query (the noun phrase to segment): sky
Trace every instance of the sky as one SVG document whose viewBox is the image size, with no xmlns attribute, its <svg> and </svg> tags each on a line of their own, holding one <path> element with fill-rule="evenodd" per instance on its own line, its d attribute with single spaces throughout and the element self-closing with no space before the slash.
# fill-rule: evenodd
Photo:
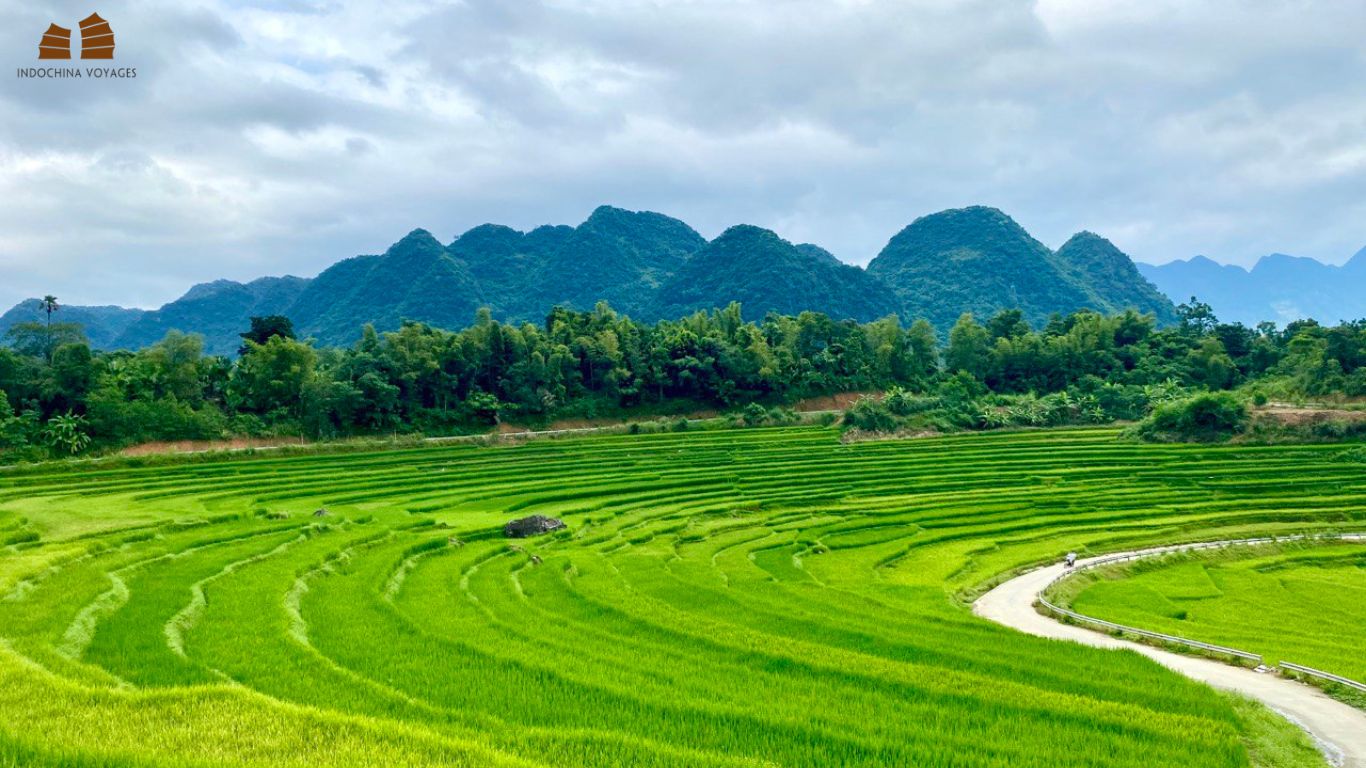
<svg viewBox="0 0 1366 768">
<path fill-rule="evenodd" d="M 517 228 L 582 221 L 599 203 L 672 214 L 711 237 L 737 222 L 769 227 L 793 242 L 815 242 L 850 263 L 866 264 L 898 230 L 925 213 L 977 203 L 1002 208 L 1051 248 L 1083 228 L 1105 235 L 1137 260 L 1158 263 L 1199 254 L 1244 266 L 1273 251 L 1342 263 L 1366 243 L 1366 3 L 1337 0 L 824 0 L 500 0 L 458 2 L 258 0 L 0 0 L 0 200 L 0 310 L 27 296 L 57 295 L 66 303 L 154 307 L 180 296 L 192 283 L 282 274 L 313 275 L 348 255 L 379 252 L 417 226 L 445 241 L 490 220 Z M 72 29 L 93 10 L 109 21 L 118 41 L 115 61 L 69 64 L 135 67 L 137 78 L 40 80 L 17 77 L 18 68 L 36 66 L 37 41 L 51 21 Z"/>
</svg>

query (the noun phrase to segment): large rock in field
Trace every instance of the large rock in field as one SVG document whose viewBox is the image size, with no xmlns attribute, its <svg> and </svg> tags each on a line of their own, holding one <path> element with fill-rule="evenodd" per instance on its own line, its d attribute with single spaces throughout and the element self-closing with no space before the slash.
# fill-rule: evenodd
<svg viewBox="0 0 1366 768">
<path fill-rule="evenodd" d="M 528 517 L 512 520 L 503 527 L 504 535 L 509 538 L 523 538 L 540 535 L 566 528 L 565 524 L 559 519 L 538 515 L 533 515 Z"/>
</svg>

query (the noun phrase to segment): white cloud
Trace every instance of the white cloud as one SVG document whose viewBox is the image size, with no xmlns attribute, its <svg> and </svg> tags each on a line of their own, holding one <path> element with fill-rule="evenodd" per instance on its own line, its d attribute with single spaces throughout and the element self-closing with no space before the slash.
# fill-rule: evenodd
<svg viewBox="0 0 1366 768">
<path fill-rule="evenodd" d="M 1366 243 L 1366 48 L 1360 40 L 1366 6 L 1322 0 L 1232 0 L 1128 2 L 1117 0 L 864 0 L 846 2 L 733 0 L 370 2 L 132 0 L 102 10 L 119 35 L 119 64 L 139 66 L 138 80 L 119 83 L 0 81 L 0 305 L 52 291 L 73 302 L 157 305 L 200 280 L 316 271 L 349 254 L 378 251 L 413 227 L 428 227 L 445 240 L 484 220 L 511 224 L 576 223 L 600 202 L 676 214 L 710 236 L 739 221 L 773 227 L 790 240 L 817 242 L 848 261 L 864 263 L 910 219 L 941 208 L 976 203 L 998 205 L 1052 246 L 1083 227 L 1106 234 L 1139 259 L 1159 261 L 1201 253 L 1244 263 L 1275 250 L 1340 261 Z M 55 8 L 15 7 L 0 11 L 0 45 L 12 67 L 26 65 L 50 17 L 78 19 L 86 10 L 74 0 L 58 0 Z"/>
</svg>

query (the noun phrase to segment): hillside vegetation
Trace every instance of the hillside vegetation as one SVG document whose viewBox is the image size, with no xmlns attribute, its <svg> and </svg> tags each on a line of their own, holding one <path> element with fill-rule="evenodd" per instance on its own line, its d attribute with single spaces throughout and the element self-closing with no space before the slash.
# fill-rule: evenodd
<svg viewBox="0 0 1366 768">
<path fill-rule="evenodd" d="M 941 212 L 922 217 L 895 235 L 868 267 L 869 272 L 894 288 L 915 317 L 924 317 L 940 328 L 949 325 L 964 311 L 987 317 L 1002 309 L 1020 309 L 1029 323 L 1043 324 L 1058 307 L 1081 308 L 1094 299 L 1083 286 L 1063 274 L 1049 249 L 1000 211 L 982 206 Z"/>
<path fill-rule="evenodd" d="M 508 447 L 449 446 L 401 451 L 215 461 L 54 465 L 0 474 L 0 523 L 11 542 L 0 554 L 0 763 L 33 766 L 684 766 L 1051 768 L 1058 766 L 1200 768 L 1322 765 L 1322 760 L 1293 725 L 1138 657 L 1028 637 L 975 617 L 953 599 L 1012 569 L 1075 551 L 1095 552 L 1189 539 L 1363 524 L 1366 480 L 1326 445 L 1258 449 L 1118 443 L 1114 430 L 1043 431 L 841 445 L 830 429 L 789 428 L 549 440 Z M 510 517 L 556 516 L 568 529 L 545 537 L 508 541 L 499 531 Z"/>
<path fill-rule="evenodd" d="M 139 309 L 127 309 L 115 306 L 61 306 L 57 317 L 57 321 L 78 325 L 89 342 L 96 349 L 120 349 L 120 338 L 127 328 L 139 320 L 146 313 Z M 16 326 L 46 322 L 47 317 L 43 301 L 35 298 L 22 301 L 0 316 L 0 332 L 5 332 Z M 241 314 L 236 318 L 240 322 Z"/>
<path fill-rule="evenodd" d="M 169 330 L 202 334 L 208 352 L 225 355 L 238 347 L 237 332 L 253 316 L 291 316 L 301 336 L 314 338 L 322 346 L 350 346 L 368 323 L 381 331 L 397 330 L 406 319 L 456 330 L 470 324 L 481 306 L 499 321 L 539 323 L 556 308 L 586 311 L 603 301 L 639 321 L 675 320 L 694 311 L 718 309 L 740 301 L 748 319 L 761 320 L 766 313 L 819 312 L 840 321 L 899 316 L 905 325 L 926 318 L 943 330 L 966 310 L 984 317 L 1006 309 L 1021 309 L 1035 324 L 1084 308 L 1110 313 L 1132 309 L 1153 314 L 1162 324 L 1172 321 L 1172 305 L 1137 272 L 1129 258 L 1104 239 L 1084 232 L 1054 254 L 998 210 L 974 207 L 923 217 L 894 239 L 867 271 L 844 264 L 818 245 L 789 243 L 772 231 L 748 225 L 734 226 L 710 242 L 682 221 L 660 214 L 601 206 L 578 226 L 541 226 L 526 232 L 495 224 L 479 225 L 444 245 L 427 230 L 416 229 L 382 254 L 343 259 L 314 278 L 264 278 L 244 284 L 223 280 L 196 286 L 181 298 L 151 312 L 113 308 L 69 308 L 68 319 L 85 323 L 88 337 L 98 349 L 141 349 L 160 341 Z M 0 316 L 0 334 L 17 323 L 35 320 L 35 299 Z"/>
<path fill-rule="evenodd" d="M 814 308 L 834 318 L 869 322 L 885 317 L 896 316 L 901 307 L 890 289 L 862 269 L 841 263 L 812 245 L 804 249 L 785 241 L 772 232 L 753 226 L 731 227 L 692 256 L 660 290 L 653 315 L 673 319 L 738 301 L 748 319 L 760 320 L 769 313 L 794 315 Z"/>
<path fill-rule="evenodd" d="M 239 336 L 239 350 L 232 356 L 205 355 L 199 337 L 175 333 L 139 353 L 92 351 L 74 324 L 29 323 L 11 330 L 12 349 L 0 348 L 0 454 L 14 460 L 67 456 L 149 442 L 292 436 L 322 439 L 375 434 L 458 434 L 488 430 L 507 422 L 533 426 L 561 419 L 636 418 L 758 406 L 769 408 L 836 393 L 882 393 L 852 411 L 848 422 L 862 430 L 920 432 L 1143 420 L 1139 435 L 1148 439 L 1344 439 L 1366 436 L 1366 422 L 1353 411 L 1318 410 L 1326 418 L 1291 428 L 1265 419 L 1245 420 L 1247 401 L 1366 396 L 1366 325 L 1295 324 L 1282 331 L 1219 323 L 1204 305 L 1181 305 L 1178 324 L 1160 329 L 1150 315 L 1077 312 L 1032 329 L 1019 310 L 1006 310 L 982 321 L 967 313 L 956 320 L 943 345 L 935 328 L 923 320 L 906 327 L 892 317 L 861 324 L 807 312 L 747 320 L 740 305 L 646 325 L 601 304 L 590 313 L 556 309 L 540 325 L 500 323 L 482 309 L 471 327 L 455 332 L 412 322 L 384 334 L 367 325 L 361 340 L 348 349 L 328 349 L 298 338 L 288 317 L 256 317 Z M 776 249 L 795 250 L 770 235 L 736 233 Z M 416 250 L 432 247 L 435 241 L 420 233 L 407 241 Z M 822 258 L 808 250 L 797 258 Z"/>
</svg>

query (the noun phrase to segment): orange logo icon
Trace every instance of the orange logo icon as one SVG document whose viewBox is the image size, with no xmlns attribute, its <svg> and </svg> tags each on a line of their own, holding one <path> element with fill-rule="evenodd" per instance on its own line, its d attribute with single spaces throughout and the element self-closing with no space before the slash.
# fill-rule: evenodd
<svg viewBox="0 0 1366 768">
<path fill-rule="evenodd" d="M 81 59 L 113 59 L 115 45 L 113 32 L 108 22 L 103 19 L 96 13 L 92 13 L 89 17 L 79 22 L 82 40 Z"/>
<path fill-rule="evenodd" d="M 108 22 L 95 13 L 79 22 L 81 37 L 81 59 L 113 59 L 115 46 L 114 35 Z M 71 59 L 71 30 L 64 28 L 52 23 L 42 37 L 39 44 L 39 59 Z"/>
<path fill-rule="evenodd" d="M 71 30 L 56 25 L 52 23 L 42 37 L 39 44 L 39 59 L 71 59 L 70 46 Z"/>
</svg>

